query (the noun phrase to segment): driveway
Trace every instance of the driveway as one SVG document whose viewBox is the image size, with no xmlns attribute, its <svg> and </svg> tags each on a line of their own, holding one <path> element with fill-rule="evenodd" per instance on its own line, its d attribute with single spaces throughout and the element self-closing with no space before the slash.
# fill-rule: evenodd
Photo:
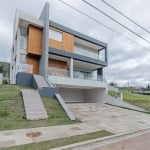
<svg viewBox="0 0 150 150">
<path fill-rule="evenodd" d="M 91 103 L 70 103 L 72 104 L 67 104 L 72 112 L 75 116 L 77 118 L 94 128 L 106 129 L 106 130 L 111 132 L 115 134 L 118 134 L 146 128 L 150 127 L 150 114 L 143 113 L 126 109 L 113 106 L 105 104 Z"/>
</svg>

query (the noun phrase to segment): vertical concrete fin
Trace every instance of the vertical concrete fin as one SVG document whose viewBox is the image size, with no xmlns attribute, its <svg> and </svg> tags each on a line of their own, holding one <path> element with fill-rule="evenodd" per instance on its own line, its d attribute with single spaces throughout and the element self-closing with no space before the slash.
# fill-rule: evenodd
<svg viewBox="0 0 150 150">
<path fill-rule="evenodd" d="M 44 21 L 43 35 L 42 40 L 42 55 L 40 59 L 40 65 L 39 69 L 40 71 L 40 75 L 44 75 L 42 76 L 47 77 L 48 75 L 48 42 L 49 26 L 49 3 L 46 3 L 39 18 L 40 20 Z"/>
<path fill-rule="evenodd" d="M 66 113 L 71 120 L 75 120 L 75 118 L 65 103 L 60 94 L 55 94 L 56 97 L 59 102 Z"/>
</svg>

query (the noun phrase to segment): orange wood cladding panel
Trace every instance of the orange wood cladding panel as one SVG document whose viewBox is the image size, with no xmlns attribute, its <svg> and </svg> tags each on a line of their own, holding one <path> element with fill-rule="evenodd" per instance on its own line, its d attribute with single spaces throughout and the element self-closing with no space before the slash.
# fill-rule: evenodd
<svg viewBox="0 0 150 150">
<path fill-rule="evenodd" d="M 54 48 L 62 50 L 73 53 L 74 47 L 74 36 L 65 32 L 59 30 L 54 28 L 49 28 L 58 32 L 61 32 L 62 34 L 62 42 L 51 39 L 49 39 L 49 46 L 53 47 Z"/>
<path fill-rule="evenodd" d="M 27 64 L 29 64 L 33 66 L 33 74 L 39 74 L 39 58 L 34 56 L 35 57 L 31 56 L 27 56 Z"/>
<path fill-rule="evenodd" d="M 29 25 L 28 32 L 28 46 L 27 50 L 28 54 L 42 55 L 42 29 L 39 28 L 32 25 Z"/>
<path fill-rule="evenodd" d="M 49 67 L 59 68 L 63 69 L 67 69 L 67 62 L 62 61 L 53 59 L 49 59 L 48 63 Z"/>
</svg>

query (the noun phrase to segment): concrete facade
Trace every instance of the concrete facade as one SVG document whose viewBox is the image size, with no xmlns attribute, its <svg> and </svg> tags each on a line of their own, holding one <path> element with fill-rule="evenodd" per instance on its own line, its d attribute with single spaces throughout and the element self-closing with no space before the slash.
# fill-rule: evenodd
<svg viewBox="0 0 150 150">
<path fill-rule="evenodd" d="M 48 54 L 47 56 L 48 52 L 48 35 L 49 31 L 48 33 L 49 23 L 49 3 L 46 3 L 44 7 L 40 17 L 39 19 L 43 21 L 44 23 L 43 33 L 42 42 L 42 55 L 40 61 L 40 68 L 39 66 L 40 70 L 40 75 L 44 75 L 42 76 L 47 77 L 48 75 Z"/>
<path fill-rule="evenodd" d="M 16 82 L 16 75 L 19 71 L 20 73 L 19 68 L 20 64 L 19 60 L 21 59 L 20 56 L 21 55 L 26 55 L 27 53 L 27 49 L 24 49 L 26 50 L 20 48 L 21 31 L 21 27 L 22 28 L 26 30 L 26 33 L 29 25 L 30 24 L 36 26 L 40 28 L 43 28 L 44 24 L 44 22 L 43 21 L 38 19 L 30 14 L 24 12 L 20 10 L 16 10 L 15 18 L 14 22 L 13 31 L 13 44 L 11 52 L 11 56 L 10 73 L 10 82 L 11 84 L 15 84 Z"/>
</svg>

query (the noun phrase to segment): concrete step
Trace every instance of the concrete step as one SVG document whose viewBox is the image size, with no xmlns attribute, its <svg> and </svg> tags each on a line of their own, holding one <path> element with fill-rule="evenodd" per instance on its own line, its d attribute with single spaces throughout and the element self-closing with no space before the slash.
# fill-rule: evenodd
<svg viewBox="0 0 150 150">
<path fill-rule="evenodd" d="M 48 114 L 46 112 L 40 109 L 36 110 L 38 109 L 26 109 L 27 113 L 30 114 L 28 113 L 32 114 L 30 113 L 37 114 Z"/>
<path fill-rule="evenodd" d="M 47 82 L 43 76 L 37 75 L 33 75 L 35 81 L 39 89 L 43 87 L 49 87 L 49 86 Z"/>
<path fill-rule="evenodd" d="M 26 113 L 26 116 L 31 116 L 29 117 L 35 116 L 39 117 L 40 116 L 45 116 L 46 118 L 47 113 L 43 112 L 37 113 L 33 112 L 30 112 Z"/>
<path fill-rule="evenodd" d="M 48 117 L 46 110 L 44 106 L 41 98 L 38 92 L 39 91 L 33 90 L 21 90 L 23 98 L 25 110 L 25 112 L 27 120 L 36 120 L 49 118 Z"/>
<path fill-rule="evenodd" d="M 34 104 L 34 106 L 43 106 L 43 103 L 41 102 L 37 102 L 37 104 L 35 100 L 34 102 L 24 102 L 26 105 L 31 106 Z"/>
<path fill-rule="evenodd" d="M 35 116 L 31 116 L 33 117 L 28 117 L 28 120 L 36 120 L 47 119 L 47 117 L 43 116 L 37 116 L 39 117 Z"/>
</svg>

